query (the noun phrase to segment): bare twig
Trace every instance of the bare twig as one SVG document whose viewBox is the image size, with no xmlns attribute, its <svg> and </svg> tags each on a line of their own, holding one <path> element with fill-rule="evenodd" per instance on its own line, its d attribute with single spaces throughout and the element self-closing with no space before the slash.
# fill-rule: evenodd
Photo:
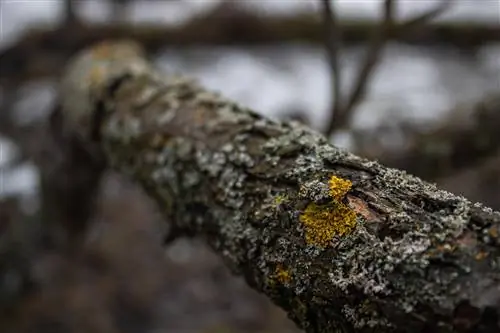
<svg viewBox="0 0 500 333">
<path fill-rule="evenodd" d="M 324 43 L 324 25 L 315 13 L 298 14 L 293 16 L 264 16 L 242 11 L 234 11 L 229 15 L 216 15 L 212 12 L 204 13 L 181 25 L 172 25 L 144 23 L 131 25 L 112 22 L 101 24 L 83 24 L 71 30 L 66 27 L 45 28 L 41 27 L 27 30 L 25 35 L 20 37 L 18 42 L 4 49 L 0 54 L 0 85 L 11 85 L 16 82 L 20 83 L 34 79 L 58 76 L 63 68 L 59 66 L 78 50 L 99 41 L 112 39 L 127 38 L 137 40 L 150 52 L 156 52 L 166 46 L 173 47 L 189 47 L 249 45 L 265 45 L 291 42 Z M 429 47 L 442 46 L 472 51 L 483 45 L 500 41 L 500 30 L 497 26 L 480 22 L 465 22 L 460 24 L 447 22 L 433 22 L 423 27 L 419 27 L 418 34 L 410 33 L 398 33 L 404 30 L 401 23 L 393 25 L 389 39 L 399 43 Z M 371 32 L 377 28 L 378 23 L 367 20 L 354 21 L 347 19 L 338 21 L 337 25 L 342 29 L 342 45 L 351 46 L 367 43 Z"/>
<path fill-rule="evenodd" d="M 75 23 L 78 19 L 75 10 L 75 1 L 73 0 L 65 0 L 64 3 L 64 23 L 67 24 L 71 24 Z"/>
<path fill-rule="evenodd" d="M 382 50 L 393 21 L 393 16 L 394 0 L 385 0 L 384 5 L 384 16 L 380 28 L 375 33 L 367 52 L 366 57 L 354 84 L 354 88 L 343 111 L 343 125 L 348 123 L 355 107 L 365 95 L 367 85 L 369 82 L 376 66 L 379 61 Z"/>
<path fill-rule="evenodd" d="M 130 0 L 113 0 L 112 3 L 113 7 L 113 11 L 112 18 L 115 22 L 123 23 L 126 22 L 130 15 Z"/>
<path fill-rule="evenodd" d="M 412 18 L 403 23 L 401 27 L 401 31 L 405 32 L 412 28 L 426 23 L 441 15 L 443 13 L 452 5 L 452 0 L 442 0 L 436 7 L 428 11 L 423 13 Z"/>
<path fill-rule="evenodd" d="M 326 131 L 326 135 L 330 135 L 335 131 L 348 125 L 354 113 L 356 106 L 361 102 L 365 95 L 367 87 L 374 72 L 376 66 L 380 60 L 380 56 L 385 42 L 390 39 L 391 32 L 394 31 L 394 8 L 395 0 L 384 0 L 384 16 L 380 25 L 376 30 L 373 36 L 362 65 L 354 83 L 352 91 L 345 103 L 340 102 L 343 106 L 338 109 L 334 107 L 332 111 L 332 115 Z M 449 8 L 452 3 L 452 0 L 443 0 L 434 8 L 422 14 L 418 15 L 399 25 L 399 34 L 403 34 L 414 27 L 422 25 L 440 15 Z M 328 3 L 326 0 L 323 2 Z"/>
<path fill-rule="evenodd" d="M 330 70 L 331 84 L 333 88 L 331 116 L 331 123 L 335 121 L 336 117 L 340 114 L 342 106 L 341 92 L 342 80 L 341 71 L 339 61 L 339 52 L 341 48 L 341 29 L 337 21 L 337 16 L 334 7 L 330 2 L 330 0 L 321 0 L 325 35 L 325 45 L 327 52 L 328 65 Z"/>
<path fill-rule="evenodd" d="M 353 89 L 344 106 L 337 115 L 332 115 L 325 134 L 330 135 L 336 130 L 342 128 L 348 124 L 353 115 L 355 108 L 365 95 L 367 84 L 369 83 L 375 67 L 379 60 L 384 43 L 387 39 L 389 33 L 393 22 L 393 14 L 394 0 L 385 0 L 384 5 L 384 16 L 379 28 L 375 32 L 368 49 L 364 60 L 354 84 Z"/>
</svg>

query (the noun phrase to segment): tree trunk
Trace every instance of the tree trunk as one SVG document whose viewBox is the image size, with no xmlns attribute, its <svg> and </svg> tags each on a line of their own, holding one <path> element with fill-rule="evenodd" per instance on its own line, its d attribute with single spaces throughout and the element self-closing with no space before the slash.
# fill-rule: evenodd
<svg viewBox="0 0 500 333">
<path fill-rule="evenodd" d="M 62 104 L 66 129 L 75 132 L 91 151 L 97 149 L 111 166 L 138 182 L 157 203 L 165 215 L 179 228 L 203 237 L 235 273 L 243 275 L 250 286 L 263 293 L 288 312 L 291 319 L 307 332 L 493 332 L 499 329 L 498 312 L 500 305 L 500 214 L 480 205 L 438 189 L 433 185 L 405 173 L 356 156 L 330 145 L 323 136 L 296 123 L 275 122 L 207 90 L 182 77 L 162 76 L 143 57 L 139 48 L 126 42 L 98 44 L 76 57 L 69 67 L 62 83 Z"/>
</svg>

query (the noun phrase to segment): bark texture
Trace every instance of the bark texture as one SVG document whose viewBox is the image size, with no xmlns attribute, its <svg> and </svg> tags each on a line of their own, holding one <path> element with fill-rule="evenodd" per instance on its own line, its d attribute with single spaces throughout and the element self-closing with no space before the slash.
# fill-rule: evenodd
<svg viewBox="0 0 500 333">
<path fill-rule="evenodd" d="M 160 74 L 147 63 L 138 47 L 126 42 L 110 42 L 97 45 L 77 56 L 70 65 L 62 82 L 62 102 L 66 129 L 75 132 L 93 150 L 97 147 L 111 166 L 135 180 L 154 198 L 165 215 L 178 227 L 203 237 L 233 271 L 244 276 L 249 285 L 266 295 L 289 313 L 290 318 L 307 332 L 495 332 L 499 329 L 500 285 L 500 214 L 485 207 L 444 191 L 405 173 L 356 156 L 330 145 L 323 136 L 297 123 L 275 122 L 205 89 L 185 78 Z"/>
</svg>

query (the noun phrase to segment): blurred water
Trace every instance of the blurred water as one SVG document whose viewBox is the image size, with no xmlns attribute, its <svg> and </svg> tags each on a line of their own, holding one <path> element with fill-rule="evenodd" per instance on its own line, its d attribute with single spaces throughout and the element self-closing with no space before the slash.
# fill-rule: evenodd
<svg viewBox="0 0 500 333">
<path fill-rule="evenodd" d="M 157 58 L 158 65 L 168 71 L 176 71 L 198 78 L 204 85 L 271 117 L 277 117 L 291 110 L 304 110 L 310 115 L 313 127 L 319 128 L 327 118 L 330 95 L 329 80 L 324 52 L 321 48 L 301 45 L 281 45 L 272 47 L 257 47 L 241 49 L 215 48 L 210 50 L 202 49 L 168 50 Z M 490 91 L 500 91 L 500 45 L 491 45 L 480 49 L 477 58 L 466 57 L 452 50 L 433 50 L 395 44 L 391 44 L 386 47 L 383 59 L 374 78 L 368 95 L 355 117 L 353 126 L 358 128 L 374 126 L 384 121 L 393 121 L 399 118 L 417 121 L 433 121 L 457 103 L 477 98 Z M 16 40 L 27 26 L 34 23 L 55 24 L 61 15 L 61 1 L 51 0 L 1 0 L 0 5 L 0 49 Z M 181 22 L 204 10 L 210 9 L 217 1 L 147 1 L 133 5 L 131 13 L 133 22 L 158 21 L 173 24 Z M 477 20 L 500 25 L 500 3 L 496 0 L 458 0 L 453 8 L 443 16 L 442 20 Z M 245 5 L 260 12 L 288 14 L 303 10 L 318 11 L 317 1 L 289 0 L 246 1 Z M 380 1 L 370 0 L 338 0 L 339 16 L 377 19 Z M 55 93 L 50 83 L 41 90 L 38 83 L 36 91 L 32 88 L 31 100 L 24 100 L 25 105 L 20 121 L 26 122 L 32 111 L 49 105 Z M 33 184 L 18 186 L 19 191 L 24 191 L 36 182 L 33 170 L 28 167 L 20 177 L 0 170 L 0 194 L 12 189 L 13 184 Z M 79 9 L 84 18 L 95 21 L 102 21 L 109 17 L 110 7 L 107 2 L 86 0 L 79 3 Z M 344 51 L 342 67 L 346 86 L 350 86 L 364 49 L 356 48 Z M 398 17 L 408 17 L 435 5 L 439 0 L 401 0 L 398 5 Z M 0 142 L 1 160 L 8 160 L 10 152 Z M 335 143 L 348 146 L 349 140 L 337 139 Z"/>
</svg>

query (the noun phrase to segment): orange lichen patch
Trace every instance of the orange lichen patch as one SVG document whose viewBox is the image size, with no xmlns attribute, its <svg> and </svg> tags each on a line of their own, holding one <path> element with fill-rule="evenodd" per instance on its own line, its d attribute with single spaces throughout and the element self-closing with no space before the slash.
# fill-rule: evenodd
<svg viewBox="0 0 500 333">
<path fill-rule="evenodd" d="M 359 198 L 353 196 L 347 195 L 347 198 L 348 206 L 354 211 L 358 214 L 364 217 L 367 222 L 373 222 L 379 220 L 379 216 L 368 207 L 367 203 L 363 200 Z"/>
<path fill-rule="evenodd" d="M 276 280 L 280 282 L 282 284 L 286 284 L 290 282 L 291 280 L 291 275 L 289 271 L 283 267 L 284 266 L 280 264 L 276 267 L 275 276 Z"/>
<path fill-rule="evenodd" d="M 332 202 L 331 204 L 319 205 L 315 203 L 310 203 L 300 217 L 301 222 L 305 225 L 305 237 L 307 243 L 323 247 L 328 246 L 334 236 L 342 236 L 351 232 L 356 224 L 356 213 L 351 209 L 345 205 L 339 202 Z"/>
<path fill-rule="evenodd" d="M 453 252 L 456 248 L 456 246 L 449 244 L 441 244 L 436 247 L 436 250 L 440 252 Z"/>
<path fill-rule="evenodd" d="M 488 231 L 489 235 L 494 238 L 498 238 L 499 234 L 498 236 L 498 229 L 495 227 L 491 227 Z"/>
<path fill-rule="evenodd" d="M 475 256 L 476 261 L 477 260 L 481 260 L 485 259 L 488 255 L 488 253 L 483 251 L 478 252 Z"/>
<path fill-rule="evenodd" d="M 352 184 L 349 180 L 345 180 L 341 178 L 334 176 L 332 176 L 329 181 L 329 185 L 330 193 L 333 199 L 338 200 L 342 199 L 351 188 Z"/>
<path fill-rule="evenodd" d="M 434 244 L 434 246 L 428 250 L 427 249 L 426 254 L 433 257 L 442 255 L 447 253 L 451 253 L 455 251 L 457 249 L 457 245 L 446 243 L 442 244 Z"/>
</svg>

